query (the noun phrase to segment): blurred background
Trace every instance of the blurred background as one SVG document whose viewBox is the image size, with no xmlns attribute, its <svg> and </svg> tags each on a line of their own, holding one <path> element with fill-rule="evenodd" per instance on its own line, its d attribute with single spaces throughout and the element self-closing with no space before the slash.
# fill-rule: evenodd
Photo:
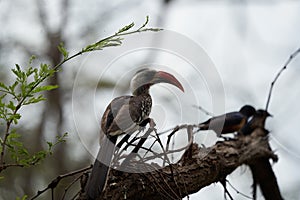
<svg viewBox="0 0 300 200">
<path fill-rule="evenodd" d="M 146 14 L 150 17 L 149 27 L 160 27 L 178 34 L 199 45 L 216 69 L 222 84 L 220 95 L 225 112 L 237 110 L 244 104 L 250 104 L 258 108 L 264 108 L 270 84 L 291 53 L 300 47 L 300 1 L 294 0 L 283 1 L 277 0 L 154 0 L 109 1 L 99 0 L 51 0 L 0 0 L 0 82 L 9 83 L 12 77 L 10 69 L 17 63 L 25 67 L 31 55 L 37 55 L 36 65 L 43 61 L 55 66 L 62 58 L 56 47 L 62 41 L 71 54 L 76 52 L 87 45 L 111 34 L 128 23 L 135 22 L 137 26 L 145 21 Z M 12 168 L 5 171 L 5 179 L 0 181 L 0 199 L 10 199 L 27 194 L 31 196 L 48 185 L 50 181 L 60 174 L 88 166 L 92 163 L 98 146 L 99 121 L 106 106 L 113 97 L 129 93 L 129 81 L 135 69 L 149 62 L 159 67 L 164 66 L 166 57 L 152 51 L 138 52 L 117 61 L 117 68 L 107 66 L 115 57 L 118 47 L 81 56 L 65 64 L 60 72 L 48 81 L 61 87 L 47 94 L 47 101 L 34 106 L 25 107 L 22 111 L 22 118 L 17 130 L 33 152 L 45 147 L 45 141 L 54 140 L 55 136 L 68 132 L 67 143 L 57 147 L 54 154 L 45 160 L 41 165 L 27 169 Z M 272 147 L 279 156 L 279 162 L 273 165 L 284 199 L 300 199 L 300 145 L 299 132 L 300 108 L 299 104 L 300 94 L 300 58 L 295 58 L 276 83 L 270 105 L 269 110 L 274 117 L 268 120 L 266 127 L 272 132 L 270 138 Z M 193 77 L 194 72 L 192 68 L 181 66 L 179 62 L 174 61 L 174 68 L 170 68 L 190 91 L 194 98 L 181 100 L 182 96 L 176 89 L 165 86 L 153 88 L 154 104 L 152 115 L 155 120 L 159 115 L 158 126 L 162 129 L 171 127 L 179 123 L 194 123 L 207 119 L 206 115 L 192 106 L 199 105 L 210 111 L 214 110 L 209 89 L 201 78 Z M 228 179 L 240 192 L 251 195 L 251 175 L 246 167 L 239 167 Z M 217 183 L 204 188 L 196 194 L 190 195 L 190 199 L 223 199 L 223 188 Z M 213 144 L 216 140 L 215 134 L 205 133 L 205 141 L 198 139 L 199 143 Z M 247 199 L 242 196 L 229 187 L 234 199 Z M 63 182 L 59 190 L 63 191 L 69 180 Z M 49 199 L 50 191 L 39 199 Z M 189 106 L 185 109 L 179 107 L 184 103 Z M 135 39 L 134 34 L 129 42 Z"/>
</svg>

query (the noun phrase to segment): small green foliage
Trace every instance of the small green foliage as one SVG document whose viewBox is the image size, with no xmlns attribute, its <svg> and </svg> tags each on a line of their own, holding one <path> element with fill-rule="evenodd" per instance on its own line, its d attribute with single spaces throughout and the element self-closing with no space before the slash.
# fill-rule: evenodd
<svg viewBox="0 0 300 200">
<path fill-rule="evenodd" d="M 38 164 L 43 160 L 45 159 L 47 155 L 52 155 L 53 151 L 53 148 L 57 145 L 66 141 L 67 133 L 61 136 L 57 136 L 55 141 L 51 142 L 47 141 L 48 147 L 47 149 L 43 150 L 33 153 L 29 153 L 29 150 L 25 147 L 23 142 L 21 140 L 21 135 L 17 133 L 13 130 L 9 135 L 7 139 L 7 143 L 6 144 L 8 148 L 8 151 L 11 157 L 15 164 L 20 166 L 27 167 Z"/>
<path fill-rule="evenodd" d="M 28 199 L 28 195 L 24 195 L 23 197 L 17 197 L 16 200 L 27 200 Z"/>
<path fill-rule="evenodd" d="M 120 46 L 122 44 L 122 40 L 124 39 L 117 37 L 119 38 L 113 38 L 102 40 L 99 41 L 93 44 L 89 45 L 82 50 L 84 52 L 88 52 L 98 50 L 102 50 L 103 48 L 115 46 Z"/>
<path fill-rule="evenodd" d="M 33 97 L 27 98 L 29 99 L 24 101 L 23 105 L 27 105 L 37 103 L 41 101 L 46 100 L 47 99 L 42 96 L 44 95 L 38 95 L 37 97 Z"/>
<path fill-rule="evenodd" d="M 69 52 L 65 49 L 64 45 L 65 44 L 61 42 L 58 47 L 58 49 L 62 54 L 64 58 L 64 59 L 68 59 L 69 55 Z"/>
<path fill-rule="evenodd" d="M 20 108 L 25 105 L 34 104 L 44 100 L 43 92 L 52 90 L 57 88 L 57 85 L 43 85 L 46 78 L 52 77 L 51 76 L 58 71 L 50 67 L 50 65 L 42 64 L 38 67 L 33 67 L 32 64 L 35 58 L 33 55 L 29 60 L 27 67 L 23 68 L 18 64 L 11 70 L 13 75 L 15 76 L 15 80 L 10 84 L 6 84 L 0 81 L 0 123 L 6 124 L 5 133 L 1 133 L 0 146 L 0 169 L 3 170 L 5 165 L 4 158 L 9 155 L 13 161 L 12 165 L 21 166 L 28 166 L 37 164 L 48 155 L 53 153 L 51 149 L 44 150 L 34 153 L 30 153 L 21 140 L 21 135 L 15 132 L 15 130 L 11 130 L 11 124 L 17 124 L 21 118 L 21 114 L 19 112 Z"/>
<path fill-rule="evenodd" d="M 16 64 L 14 69 L 11 70 L 15 76 L 15 80 L 11 85 L 7 85 L 0 81 L 0 118 L 7 123 L 12 123 L 17 124 L 21 116 L 18 111 L 23 105 L 27 105 L 37 103 L 41 101 L 46 100 L 40 92 L 48 91 L 52 90 L 58 87 L 57 85 L 47 85 L 39 86 L 46 78 L 52 76 L 56 71 L 46 64 L 41 64 L 39 68 L 35 68 L 31 66 L 32 62 L 34 61 L 35 57 L 31 57 L 28 65 L 27 69 L 22 69 L 20 65 Z"/>
<path fill-rule="evenodd" d="M 68 133 L 65 133 L 61 136 L 56 136 L 56 140 L 55 143 L 49 142 L 49 141 L 47 142 L 48 146 L 48 153 L 51 155 L 53 152 L 53 147 L 60 143 L 64 143 L 66 142 L 66 138 L 68 135 Z"/>
<path fill-rule="evenodd" d="M 132 22 L 131 24 L 127 25 L 120 29 L 119 30 L 117 33 L 117 34 L 122 33 L 127 31 L 133 27 L 134 27 L 135 24 Z"/>
<path fill-rule="evenodd" d="M 135 25 L 133 22 L 128 25 L 125 26 L 118 30 L 116 33 L 93 44 L 89 45 L 82 49 L 81 53 L 83 53 L 98 50 L 102 50 L 107 47 L 120 46 L 122 43 L 123 38 L 121 36 L 129 35 L 131 34 L 149 31 L 153 31 L 155 32 L 160 31 L 163 29 L 155 28 L 145 28 L 149 21 L 149 17 L 147 15 L 145 23 L 144 24 L 135 30 L 131 30 Z"/>
<path fill-rule="evenodd" d="M 146 16 L 146 19 L 144 23 L 139 29 L 142 29 L 148 24 L 149 20 L 149 16 Z M 159 31 L 159 29 L 156 30 Z"/>
</svg>

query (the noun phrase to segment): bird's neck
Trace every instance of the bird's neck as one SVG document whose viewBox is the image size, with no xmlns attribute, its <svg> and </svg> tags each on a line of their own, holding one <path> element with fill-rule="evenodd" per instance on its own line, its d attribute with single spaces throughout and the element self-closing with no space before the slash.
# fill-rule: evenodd
<svg viewBox="0 0 300 200">
<path fill-rule="evenodd" d="M 149 95 L 149 91 L 150 85 L 144 85 L 136 89 L 133 93 L 134 96 L 147 95 Z"/>
<path fill-rule="evenodd" d="M 140 112 L 139 110 L 140 117 L 138 124 L 143 122 L 144 120 L 148 118 L 151 112 L 152 106 L 152 99 L 149 93 L 142 93 L 141 95 L 137 96 L 136 97 L 136 101 L 138 102 L 140 103 L 138 103 L 140 107 Z"/>
</svg>

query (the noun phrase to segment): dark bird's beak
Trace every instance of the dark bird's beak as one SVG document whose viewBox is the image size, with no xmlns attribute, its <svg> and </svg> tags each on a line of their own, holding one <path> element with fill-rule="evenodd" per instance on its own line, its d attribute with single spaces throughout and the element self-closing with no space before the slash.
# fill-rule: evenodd
<svg viewBox="0 0 300 200">
<path fill-rule="evenodd" d="M 166 72 L 162 71 L 157 71 L 153 78 L 153 80 L 151 81 L 153 84 L 160 83 L 168 83 L 173 85 L 180 89 L 183 93 L 184 91 L 184 89 L 180 82 L 172 75 Z"/>
<path fill-rule="evenodd" d="M 266 111 L 267 118 L 268 117 L 273 117 L 273 115 Z"/>
<path fill-rule="evenodd" d="M 257 111 L 256 115 L 258 116 L 267 118 L 268 117 L 273 117 L 273 115 L 271 115 L 268 111 L 260 109 L 258 110 Z"/>
</svg>

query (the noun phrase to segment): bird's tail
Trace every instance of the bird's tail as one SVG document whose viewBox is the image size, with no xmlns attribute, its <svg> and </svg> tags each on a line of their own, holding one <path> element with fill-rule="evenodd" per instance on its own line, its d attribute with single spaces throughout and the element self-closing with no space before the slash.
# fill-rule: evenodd
<svg viewBox="0 0 300 200">
<path fill-rule="evenodd" d="M 93 166 L 91 174 L 90 174 L 88 182 L 85 189 L 87 195 L 89 200 L 95 199 L 99 197 L 105 186 L 108 173 L 110 164 L 113 156 L 115 145 L 117 138 L 116 136 L 114 137 L 107 138 L 107 137 L 103 138 L 97 157 Z"/>
<path fill-rule="evenodd" d="M 253 194 L 254 200 L 256 197 L 256 184 L 258 184 L 260 188 L 262 193 L 266 200 L 283 200 L 283 198 L 281 195 L 277 181 L 271 165 L 268 159 L 266 158 L 262 158 L 255 161 L 255 164 L 251 165 L 250 166 L 250 167 L 254 181 L 253 188 Z"/>
</svg>

